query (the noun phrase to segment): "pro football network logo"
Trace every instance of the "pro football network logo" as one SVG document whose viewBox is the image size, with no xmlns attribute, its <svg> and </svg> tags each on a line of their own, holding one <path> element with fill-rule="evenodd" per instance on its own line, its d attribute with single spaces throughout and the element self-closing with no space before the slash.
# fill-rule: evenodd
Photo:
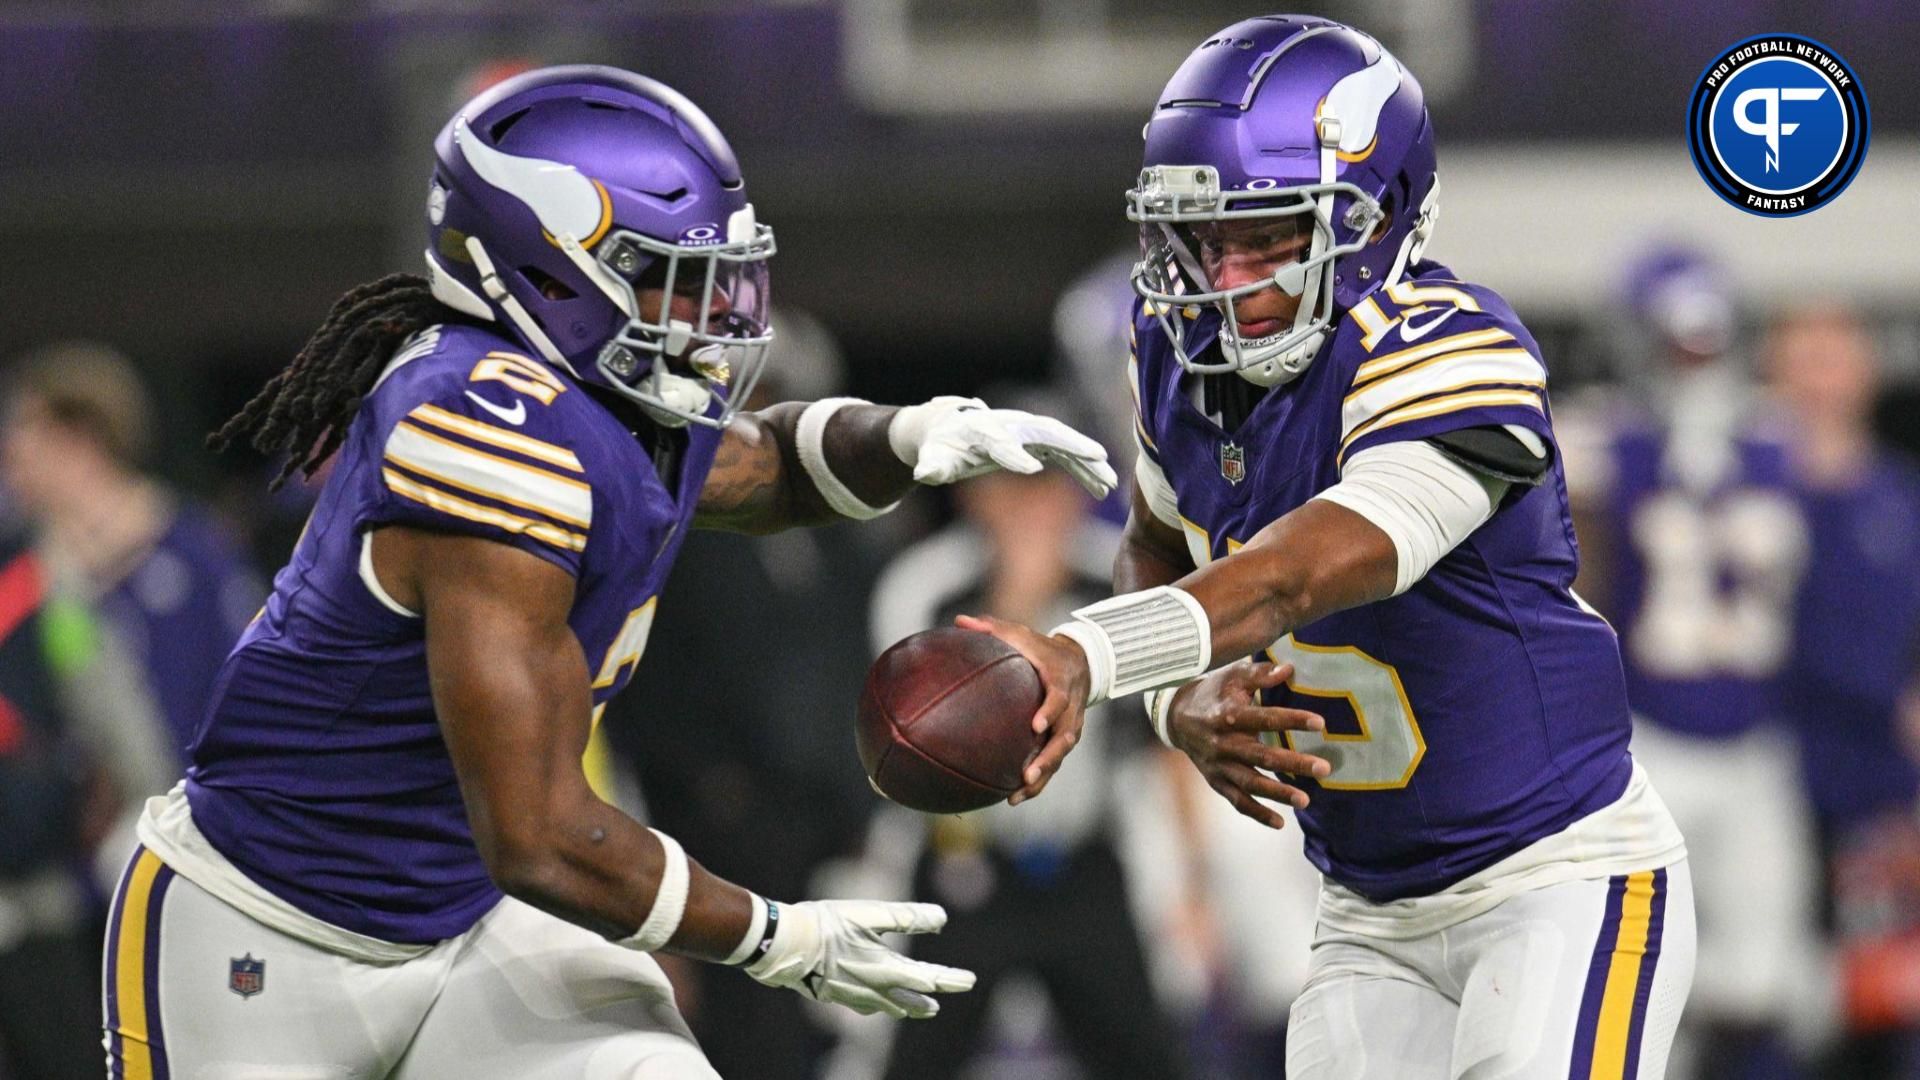
<svg viewBox="0 0 1920 1080">
<path fill-rule="evenodd" d="M 1793 34 L 1769 34 L 1748 38 L 1730 47 L 1708 64 L 1696 85 L 1689 107 L 1690 154 L 1698 171 L 1715 193 L 1738 208 L 1761 216 L 1788 217 L 1809 212 L 1835 199 L 1857 175 L 1868 150 L 1870 124 L 1867 100 L 1857 75 L 1841 57 L 1819 41 Z"/>
</svg>

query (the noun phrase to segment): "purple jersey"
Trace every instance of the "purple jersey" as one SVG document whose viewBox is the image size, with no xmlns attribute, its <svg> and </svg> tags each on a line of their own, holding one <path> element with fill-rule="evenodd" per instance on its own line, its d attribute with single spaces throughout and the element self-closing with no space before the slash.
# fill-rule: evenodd
<svg viewBox="0 0 1920 1080">
<path fill-rule="evenodd" d="M 189 505 L 176 508 L 168 525 L 144 559 L 99 600 L 99 608 L 138 659 L 172 737 L 172 748 L 183 756 L 204 717 L 221 664 L 261 603 L 262 584 L 218 527 L 201 509 Z"/>
<path fill-rule="evenodd" d="M 1309 858 L 1332 880 L 1375 902 L 1433 894 L 1618 799 L 1630 777 L 1629 720 L 1617 643 L 1611 628 L 1571 594 L 1578 558 L 1558 460 L 1539 484 L 1513 487 L 1490 519 L 1405 593 L 1303 625 L 1268 651 L 1275 660 L 1296 665 L 1294 679 L 1267 695 L 1269 703 L 1311 709 L 1327 718 L 1327 735 L 1288 733 L 1291 746 L 1328 757 L 1335 769 L 1327 780 L 1295 779 L 1313 798 L 1300 814 Z M 1196 561 L 1226 556 L 1268 524 L 1335 484 L 1347 456 L 1391 441 L 1424 439 L 1462 428 L 1513 425 L 1553 443 L 1538 347 L 1504 301 L 1487 289 L 1458 282 L 1445 267 L 1421 262 L 1409 281 L 1373 293 L 1348 313 L 1313 364 L 1297 379 L 1267 392 L 1235 432 L 1224 431 L 1191 403 L 1194 377 L 1183 373 L 1153 315 L 1142 313 L 1135 327 L 1142 444 L 1170 480 Z M 1216 315 L 1198 311 L 1189 348 L 1215 349 Z"/>
<path fill-rule="evenodd" d="M 1805 528 L 1793 494 L 1786 448 L 1757 423 L 1716 438 L 1679 437 L 1664 426 L 1639 417 L 1617 424 L 1609 442 L 1603 521 L 1612 558 L 1604 608 L 1620 630 L 1630 700 L 1636 713 L 1666 728 L 1699 737 L 1733 737 L 1778 714 L 1779 680 L 1791 650 L 1793 598 L 1805 559 Z M 1709 470 L 1698 467 L 1700 457 L 1719 463 Z"/>
<path fill-rule="evenodd" d="M 657 596 L 689 523 L 720 434 L 695 424 L 665 483 L 634 433 L 576 383 L 484 329 L 450 326 L 428 330 L 409 342 L 359 409 L 291 561 L 277 576 L 272 596 L 225 664 L 206 726 L 192 748 L 187 790 L 194 822 L 216 849 L 253 881 L 310 915 L 355 932 L 398 943 L 430 943 L 462 933 L 500 899 L 473 844 L 461 793 L 434 714 L 421 621 L 373 590 L 363 568 L 363 538 L 374 525 L 401 524 L 495 539 L 550 561 L 577 578 L 570 621 L 589 662 L 596 710 L 626 682 L 644 647 Z"/>
<path fill-rule="evenodd" d="M 1806 491 L 1802 496 L 1809 528 L 1809 559 L 1796 607 L 1793 678 L 1785 681 L 1784 706 L 1804 745 L 1803 766 L 1814 806 L 1828 826 L 1839 830 L 1885 811 L 1912 807 L 1920 782 L 1915 766 L 1900 744 L 1897 715 L 1901 695 L 1920 674 L 1920 539 L 1920 475 L 1904 462 L 1882 456 L 1847 486 Z"/>
</svg>

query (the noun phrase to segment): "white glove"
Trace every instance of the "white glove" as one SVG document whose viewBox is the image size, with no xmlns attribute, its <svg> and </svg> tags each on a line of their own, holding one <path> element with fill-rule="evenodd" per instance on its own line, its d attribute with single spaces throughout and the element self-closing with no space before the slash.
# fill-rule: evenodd
<svg viewBox="0 0 1920 1080">
<path fill-rule="evenodd" d="M 940 1008 L 931 994 L 964 992 L 974 987 L 975 975 L 969 971 L 913 960 L 891 949 L 879 939 L 882 933 L 937 933 L 945 924 L 947 915 L 940 905 L 859 900 L 822 900 L 778 905 L 778 922 L 766 954 L 746 968 L 747 973 L 765 985 L 791 988 L 816 1001 L 843 1005 L 863 1014 L 882 1012 L 896 1018 L 928 1018 Z"/>
<path fill-rule="evenodd" d="M 1033 475 L 1049 463 L 1061 468 L 1096 498 L 1104 498 L 1117 484 L 1117 476 L 1107 460 L 1106 450 L 1097 442 L 1055 419 L 1018 410 L 990 408 L 976 398 L 940 397 L 919 405 L 902 408 L 889 425 L 889 442 L 897 457 L 914 469 L 914 479 L 921 484 L 944 485 L 999 469 Z"/>
</svg>

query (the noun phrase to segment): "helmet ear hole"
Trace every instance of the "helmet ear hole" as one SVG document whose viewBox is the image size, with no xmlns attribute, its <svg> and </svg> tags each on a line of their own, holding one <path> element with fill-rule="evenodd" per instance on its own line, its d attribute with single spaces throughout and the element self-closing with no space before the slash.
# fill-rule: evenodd
<svg viewBox="0 0 1920 1080">
<path fill-rule="evenodd" d="M 518 271 L 522 278 L 535 288 L 545 299 L 558 302 L 577 298 L 578 293 L 563 282 L 553 277 L 536 266 L 521 266 Z"/>
<path fill-rule="evenodd" d="M 1389 191 L 1381 201 L 1380 205 L 1381 215 L 1368 239 L 1368 244 L 1375 244 L 1382 240 L 1392 228 L 1397 212 L 1396 194 Z"/>
</svg>

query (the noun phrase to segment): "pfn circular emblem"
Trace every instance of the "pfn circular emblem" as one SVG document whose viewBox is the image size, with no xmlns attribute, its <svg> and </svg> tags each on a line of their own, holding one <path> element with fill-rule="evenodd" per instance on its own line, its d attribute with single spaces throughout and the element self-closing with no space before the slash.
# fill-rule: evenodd
<svg viewBox="0 0 1920 1080">
<path fill-rule="evenodd" d="M 1691 159 L 1714 193 L 1741 209 L 1761 216 L 1788 217 L 1810 212 L 1837 197 L 1857 175 L 1868 150 L 1870 122 L 1866 95 L 1852 67 L 1819 41 L 1793 34 L 1769 34 L 1748 38 L 1728 48 L 1707 65 L 1694 89 L 1688 115 Z"/>
</svg>

